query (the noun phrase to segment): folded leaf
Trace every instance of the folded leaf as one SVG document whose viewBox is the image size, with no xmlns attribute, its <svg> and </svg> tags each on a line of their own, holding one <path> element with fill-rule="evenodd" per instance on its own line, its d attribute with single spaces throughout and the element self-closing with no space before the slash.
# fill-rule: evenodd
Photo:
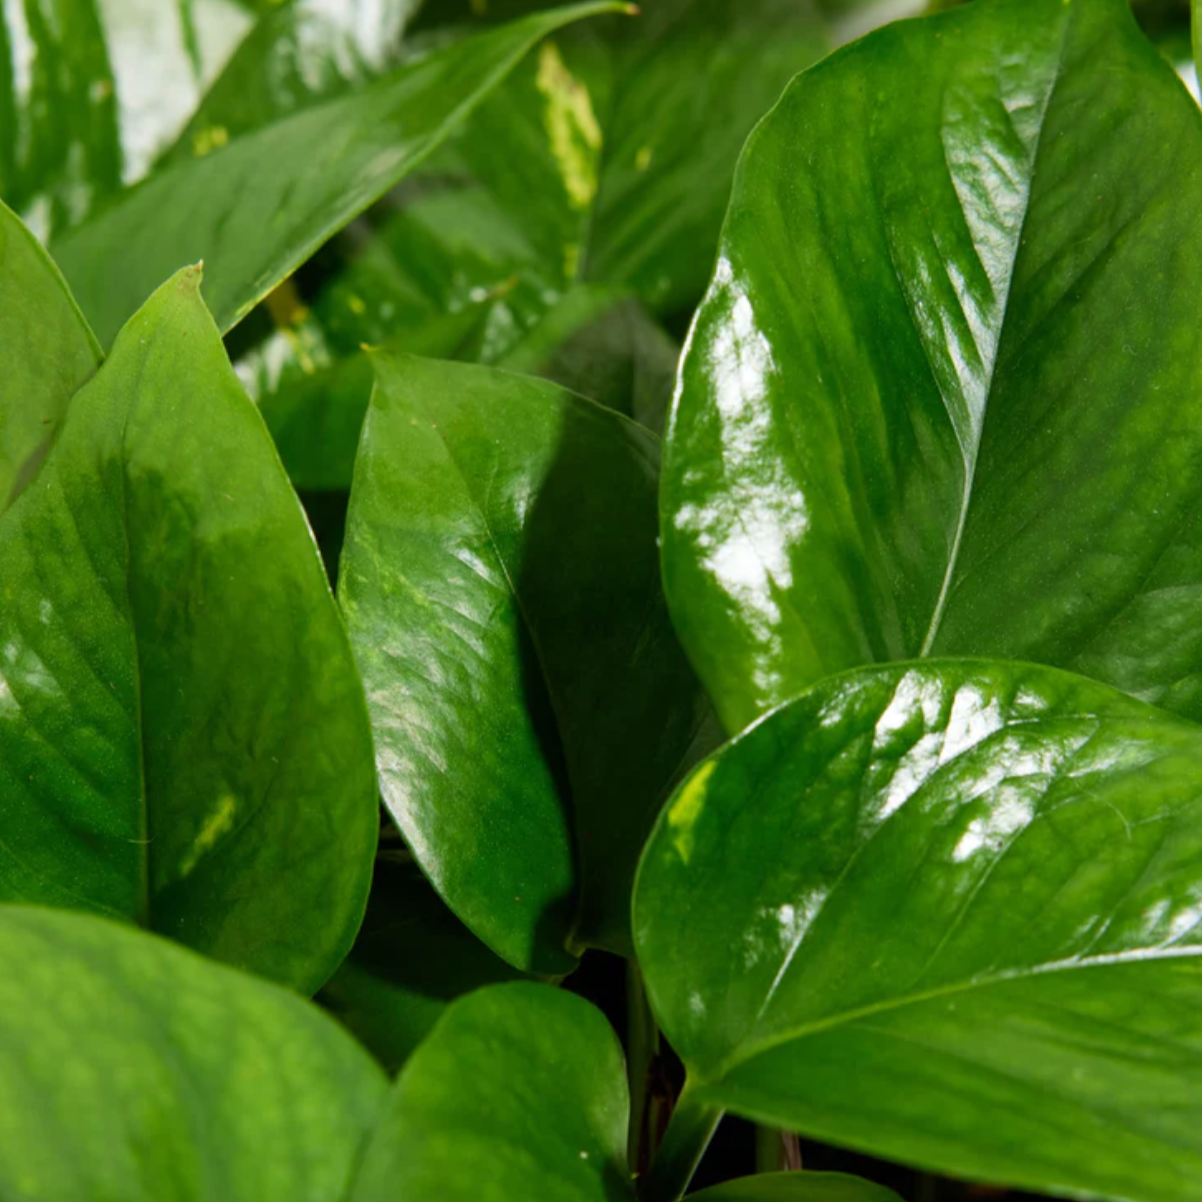
<svg viewBox="0 0 1202 1202">
<path fill-rule="evenodd" d="M 1202 284 L 1202 115 L 1119 0 L 986 0 L 929 19 L 893 25 L 837 53 L 798 79 L 749 142 L 738 175 L 713 284 L 696 324 L 667 441 L 662 509 L 666 587 L 676 626 L 730 730 L 827 674 L 860 664 L 931 654 L 988 654 L 1067 666 L 1193 717 L 1202 717 L 1202 331 L 1191 315 Z"/>
<path fill-rule="evenodd" d="M 484 368 L 378 353 L 376 387 L 357 464 L 338 591 L 368 692 L 384 799 L 417 857 L 450 907 L 487 944 L 517 968 L 561 974 L 575 965 L 565 946 L 596 942 L 619 951 L 629 947 L 629 887 L 646 833 L 707 712 L 668 623 L 659 584 L 654 522 L 659 443 L 631 421 L 545 382 Z"/>
<path fill-rule="evenodd" d="M 455 999 L 479 987 L 512 979 L 520 975 L 473 936 L 443 903 L 414 864 L 397 864 L 382 856 L 378 858 L 366 918 L 351 953 L 317 999 L 368 1047 L 390 1074 L 398 1071 Z"/>
<path fill-rule="evenodd" d="M 54 438 L 71 396 L 94 373 L 101 360 L 100 350 L 59 273 L 36 240 L 8 208 L 0 202 L 0 354 L 4 357 L 0 376 L 0 508 L 6 508 L 34 474 Z"/>
<path fill-rule="evenodd" d="M 377 806 L 369 725 L 359 675 L 304 519 L 261 422 L 230 370 L 218 333 L 198 294 L 199 272 L 189 268 L 162 288 L 124 330 L 103 368 L 73 398 L 58 440 L 37 477 L 0 522 L 0 790 L 6 800 L 0 823 L 0 899 L 82 908 L 143 923 L 211 955 L 309 991 L 322 984 L 349 948 L 365 905 L 377 830 Z"/>
<path fill-rule="evenodd" d="M 480 1202 L 483 1182 L 491 1202 L 635 1202 L 624 1160 L 629 1105 L 621 1046 L 602 1015 L 582 999 L 543 985 L 516 983 L 486 988 L 456 1003 L 409 1062 L 397 1082 L 387 1111 L 367 1149 L 348 1202 Z"/>
<path fill-rule="evenodd" d="M 103 344 L 107 344 L 142 298 L 183 263 L 205 260 L 209 302 L 220 329 L 227 330 L 322 244 L 423 160 L 541 37 L 575 20 L 621 6 L 599 1 L 536 15 L 408 62 L 368 89 L 303 111 L 231 142 L 223 149 L 155 175 L 86 224 L 53 244 L 54 253 Z"/>
<path fill-rule="evenodd" d="M 88 916 L 5 905 L 0 913 L 0 1197 L 42 1202 L 338 1202 L 364 1142 L 387 1102 L 387 1080 L 366 1054 L 331 1020 L 293 995 L 195 956 L 154 937 Z"/>
<path fill-rule="evenodd" d="M 901 1202 L 893 1191 L 858 1178 L 835 1173 L 821 1173 L 808 1171 L 756 1175 L 739 1179 L 690 1195 L 691 1202 Z"/>
<path fill-rule="evenodd" d="M 836 1143 L 965 1177 L 1061 1193 L 1163 1202 L 1202 1199 L 1202 786 L 1202 729 L 1100 685 L 1053 669 L 988 661 L 935 661 L 865 669 L 833 678 L 769 715 L 698 768 L 666 806 L 643 859 L 635 899 L 635 940 L 654 1011 L 688 1068 L 691 1104 L 722 1108 Z"/>
</svg>

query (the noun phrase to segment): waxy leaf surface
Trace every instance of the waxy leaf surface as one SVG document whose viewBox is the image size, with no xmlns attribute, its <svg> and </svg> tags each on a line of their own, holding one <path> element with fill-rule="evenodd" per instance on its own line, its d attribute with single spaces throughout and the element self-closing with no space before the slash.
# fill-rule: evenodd
<svg viewBox="0 0 1202 1202">
<path fill-rule="evenodd" d="M 101 352 L 57 270 L 37 241 L 9 209 L 0 202 L 0 513 L 32 476 L 52 442 L 71 396 L 99 367 Z"/>
<path fill-rule="evenodd" d="M 629 1105 L 622 1050 L 605 1017 L 585 1001 L 566 992 L 533 983 L 515 983 L 483 989 L 456 1003 L 410 1060 L 399 1079 L 347 1202 L 478 1202 L 483 1197 L 498 1202 L 633 1202 L 634 1195 L 624 1163 Z"/>
<path fill-rule="evenodd" d="M 153 936 L 89 916 L 3 905 L 0 921 L 0 1197 L 28 1202 L 331 1202 L 342 1199 L 362 1146 L 387 1102 L 388 1081 L 363 1050 L 319 1009 L 275 987 L 215 964 Z"/>
<path fill-rule="evenodd" d="M 1202 113 L 1118 0 L 987 0 L 935 17 L 888 27 L 838 52 L 798 79 L 748 143 L 737 178 L 713 284 L 695 324 L 665 455 L 663 518 L 665 586 L 680 635 L 730 730 L 830 673 L 865 663 L 926 655 L 987 654 L 1066 666 L 1193 717 L 1202 717 L 1202 331 L 1192 315 L 1202 284 Z"/>
<path fill-rule="evenodd" d="M 61 433 L 39 473 L 0 522 L 0 791 L 6 799 L 0 822 L 0 899 L 82 908 L 139 922 L 221 959 L 309 991 L 321 985 L 348 950 L 364 910 L 377 831 L 377 809 L 370 733 L 361 682 L 304 518 L 259 417 L 238 385 L 198 291 L 199 272 L 189 268 L 164 285 L 124 330 L 107 362 L 72 399 Z"/>
<path fill-rule="evenodd" d="M 832 678 L 769 715 L 699 767 L 667 805 L 642 861 L 635 899 L 635 941 L 654 1011 L 688 1068 L 693 1105 L 718 1107 L 833 1142 L 964 1177 L 1062 1193 L 1163 1202 L 1202 1199 L 1202 809 L 1202 730 L 1095 682 L 1049 668 L 990 661 L 943 661 L 867 668 Z"/>
<path fill-rule="evenodd" d="M 377 860 L 366 917 L 350 955 L 317 997 L 319 1002 L 348 1028 L 376 1057 L 389 1074 L 397 1072 L 455 999 L 479 987 L 514 979 L 520 975 L 481 943 L 447 908 L 414 863 L 398 863 L 382 854 Z"/>
<path fill-rule="evenodd" d="M 536 15 L 409 61 L 366 90 L 306 109 L 231 142 L 227 147 L 156 174 L 83 226 L 54 243 L 53 251 L 102 344 L 107 344 L 145 296 L 185 262 L 205 261 L 210 306 L 219 327 L 226 331 L 330 237 L 394 185 L 433 150 L 541 37 L 583 16 L 615 10 L 612 3 L 592 3 Z"/>
<path fill-rule="evenodd" d="M 688 1196 L 691 1202 L 901 1202 L 893 1191 L 861 1179 L 841 1174 L 806 1171 L 762 1174 L 730 1181 Z"/>
<path fill-rule="evenodd" d="M 472 365 L 442 363 L 380 352 L 376 356 L 377 381 L 356 470 L 338 591 L 368 693 L 384 799 L 416 856 L 450 907 L 488 945 L 518 968 L 561 974 L 575 963 L 565 946 L 596 942 L 620 951 L 629 947 L 629 893 L 639 852 L 661 801 L 688 753 L 707 710 L 670 627 L 660 590 L 654 525 L 659 441 L 633 422 L 546 382 Z"/>
</svg>

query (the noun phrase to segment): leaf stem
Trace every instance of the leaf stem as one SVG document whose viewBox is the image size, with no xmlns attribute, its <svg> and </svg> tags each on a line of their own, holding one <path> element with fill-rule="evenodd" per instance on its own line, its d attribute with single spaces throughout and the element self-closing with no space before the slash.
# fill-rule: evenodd
<svg viewBox="0 0 1202 1202">
<path fill-rule="evenodd" d="M 663 1143 L 653 1161 L 646 1177 L 641 1183 L 640 1194 L 643 1202 L 680 1202 L 724 1112 L 720 1108 L 699 1102 L 687 1082 L 672 1114 Z"/>
<path fill-rule="evenodd" d="M 755 1130 L 756 1173 L 772 1173 L 798 1171 L 802 1169 L 801 1154 L 797 1136 L 789 1132 L 761 1124 L 757 1124 Z"/>
<path fill-rule="evenodd" d="M 659 1050 L 659 1032 L 649 1006 L 640 968 L 633 959 L 627 965 L 627 1052 L 631 1110 L 628 1144 L 629 1163 L 633 1171 L 641 1173 L 646 1169 L 654 1150 L 654 1129 L 649 1122 L 649 1097 L 652 1085 L 651 1072 Z"/>
</svg>

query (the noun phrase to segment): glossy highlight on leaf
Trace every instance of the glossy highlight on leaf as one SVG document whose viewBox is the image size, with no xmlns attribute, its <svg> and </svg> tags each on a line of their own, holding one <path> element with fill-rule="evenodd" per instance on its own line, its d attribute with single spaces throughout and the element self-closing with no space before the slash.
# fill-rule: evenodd
<svg viewBox="0 0 1202 1202">
<path fill-rule="evenodd" d="M 981 654 L 1046 662 L 1077 670 L 1194 718 L 1202 716 L 1202 494 L 1202 336 L 1191 312 L 1202 283 L 1202 245 L 1194 233 L 1202 192 L 1202 114 L 1118 0 L 988 0 L 920 21 L 894 24 L 840 51 L 797 79 L 748 143 L 737 178 L 712 287 L 696 319 L 667 440 L 662 506 L 665 585 L 678 631 L 729 729 L 737 729 L 825 675 L 863 663 L 926 655 Z"/>
<path fill-rule="evenodd" d="M 0 793 L 0 899 L 81 908 L 142 923 L 220 959 L 311 992 L 329 976 L 349 947 L 363 914 L 378 827 L 369 723 L 361 683 L 310 533 L 257 413 L 238 385 L 199 292 L 199 271 L 187 269 L 161 288 L 124 330 L 107 362 L 73 398 L 60 434 L 41 470 L 0 522 Z"/>
<path fill-rule="evenodd" d="M 973 1179 L 1069 1194 L 1170 1202 L 1202 1198 L 1202 1053 L 1197 1016 L 1202 1000 L 1202 785 L 1202 729 L 1083 678 L 1043 667 L 969 659 L 889 665 L 836 676 L 770 714 L 697 769 L 666 807 L 642 861 L 635 899 L 635 940 L 655 1013 L 689 1069 L 691 1099 L 825 1140 Z"/>
<path fill-rule="evenodd" d="M 660 802 L 688 757 L 708 710 L 669 626 L 659 583 L 655 528 L 658 441 L 635 423 L 546 382 L 490 369 L 377 352 L 377 383 L 358 458 L 338 592 L 368 692 L 384 799 L 417 858 L 451 908 L 486 943 L 517 968 L 558 975 L 575 966 L 567 948 L 594 942 L 618 951 L 628 949 L 629 894 L 637 857 Z"/>
<path fill-rule="evenodd" d="M 286 992 L 205 960 L 155 937 L 92 917 L 21 906 L 0 907 L 0 1197 L 40 1202 L 329 1202 L 343 1198 L 362 1146 L 387 1103 L 387 1080 L 362 1049 L 316 1008 Z"/>
</svg>

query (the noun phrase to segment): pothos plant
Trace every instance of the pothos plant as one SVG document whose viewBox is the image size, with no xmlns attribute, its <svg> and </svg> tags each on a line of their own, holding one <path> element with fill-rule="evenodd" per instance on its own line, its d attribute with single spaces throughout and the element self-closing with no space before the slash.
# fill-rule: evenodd
<svg viewBox="0 0 1202 1202">
<path fill-rule="evenodd" d="M 638 20 L 617 4 L 261 3 L 34 0 L 3 8 L 0 99 L 0 912 L 0 1197 L 6 1202 L 676 1202 L 725 1112 L 932 1171 L 1072 1196 L 1172 1202 L 1202 1199 L 1202 468 L 1202 113 L 1120 0 L 988 0 L 883 27 L 824 56 L 850 17 L 779 0 L 651 0 Z M 860 1178 L 806 1171 L 754 1174 L 692 1194 L 701 1202 L 891 1202 L 891 1191 Z M 598 949 L 626 959 L 631 986 L 625 1050 L 603 1013 L 563 986 Z M 648 1090 L 660 1033 L 686 1070 L 678 1099 Z M 333 497 L 334 596 L 297 490 L 315 522 Z"/>
</svg>

